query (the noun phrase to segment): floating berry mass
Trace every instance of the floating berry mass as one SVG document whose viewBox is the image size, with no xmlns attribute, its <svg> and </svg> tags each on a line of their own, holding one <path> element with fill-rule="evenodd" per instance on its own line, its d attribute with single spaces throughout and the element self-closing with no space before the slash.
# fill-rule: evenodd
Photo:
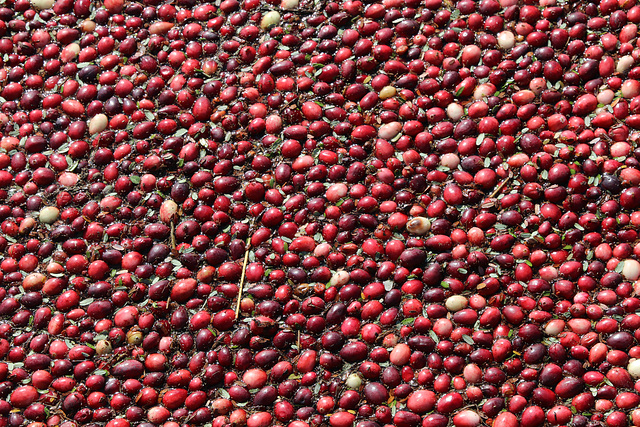
<svg viewBox="0 0 640 427">
<path fill-rule="evenodd" d="M 640 7 L 635 0 L 381 0 L 217 0 L 211 3 L 194 0 L 6 0 L 0 10 L 0 427 L 389 427 L 539 427 L 543 426 L 612 427 L 640 426 L 640 41 Z"/>
</svg>

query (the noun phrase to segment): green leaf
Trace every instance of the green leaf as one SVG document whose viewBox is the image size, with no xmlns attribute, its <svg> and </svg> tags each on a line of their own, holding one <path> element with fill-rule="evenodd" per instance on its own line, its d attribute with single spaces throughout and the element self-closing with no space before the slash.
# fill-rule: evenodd
<svg viewBox="0 0 640 427">
<path fill-rule="evenodd" d="M 131 182 L 137 185 L 140 184 L 141 180 L 140 176 L 136 175 L 132 175 L 130 178 Z"/>
<path fill-rule="evenodd" d="M 16 363 L 9 362 L 8 365 L 8 370 L 11 371 L 14 369 L 20 368 L 25 364 L 22 362 L 14 362 Z"/>
<path fill-rule="evenodd" d="M 473 345 L 475 343 L 472 337 L 468 335 L 464 334 L 466 335 L 462 335 L 462 339 L 468 344 Z"/>
</svg>

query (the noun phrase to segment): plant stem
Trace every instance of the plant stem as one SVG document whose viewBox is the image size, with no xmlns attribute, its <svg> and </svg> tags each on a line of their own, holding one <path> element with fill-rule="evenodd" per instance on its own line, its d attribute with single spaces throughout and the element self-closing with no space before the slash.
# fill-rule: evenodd
<svg viewBox="0 0 640 427">
<path fill-rule="evenodd" d="M 251 242 L 249 237 L 247 240 L 247 247 L 246 247 L 244 260 L 242 270 L 238 295 L 235 313 L 236 320 L 239 317 L 240 307 L 242 297 L 245 278 L 247 264 L 249 255 L 251 248 Z"/>
</svg>

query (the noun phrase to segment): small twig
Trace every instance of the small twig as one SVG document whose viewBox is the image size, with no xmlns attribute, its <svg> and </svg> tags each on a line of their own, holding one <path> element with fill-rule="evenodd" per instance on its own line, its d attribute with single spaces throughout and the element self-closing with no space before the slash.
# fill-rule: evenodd
<svg viewBox="0 0 640 427">
<path fill-rule="evenodd" d="M 512 178 L 512 174 L 508 174 L 510 175 L 502 181 L 502 182 L 489 197 L 490 198 L 494 198 L 507 184 L 511 179 Z"/>
<path fill-rule="evenodd" d="M 303 8 L 299 8 L 297 9 L 289 10 L 279 9 L 280 12 L 285 13 L 289 13 L 293 15 L 309 15 L 315 13 L 316 13 L 320 10 L 317 9 Z M 258 10 L 264 12 L 268 12 L 276 9 L 265 7 L 259 7 Z"/>
<path fill-rule="evenodd" d="M 245 278 L 247 264 L 251 247 L 251 237 L 247 237 L 246 244 L 245 255 L 242 270 L 239 291 L 237 299 L 237 303 L 236 307 L 235 314 L 236 319 L 238 319 L 240 311 L 240 306 L 242 297 Z M 253 230 L 255 225 L 257 221 L 261 219 L 264 213 L 264 209 L 258 216 L 253 219 L 250 226 L 250 230 Z"/>
<path fill-rule="evenodd" d="M 171 243 L 172 249 L 174 249 L 176 248 L 175 229 L 174 221 L 172 219 L 171 224 Z"/>
<path fill-rule="evenodd" d="M 235 313 L 236 320 L 239 317 L 240 307 L 242 297 L 245 278 L 247 262 L 248 262 L 249 255 L 251 248 L 251 241 L 249 237 L 247 240 L 247 246 L 245 251 L 245 255 L 241 275 L 239 291 L 237 301 Z"/>
</svg>

